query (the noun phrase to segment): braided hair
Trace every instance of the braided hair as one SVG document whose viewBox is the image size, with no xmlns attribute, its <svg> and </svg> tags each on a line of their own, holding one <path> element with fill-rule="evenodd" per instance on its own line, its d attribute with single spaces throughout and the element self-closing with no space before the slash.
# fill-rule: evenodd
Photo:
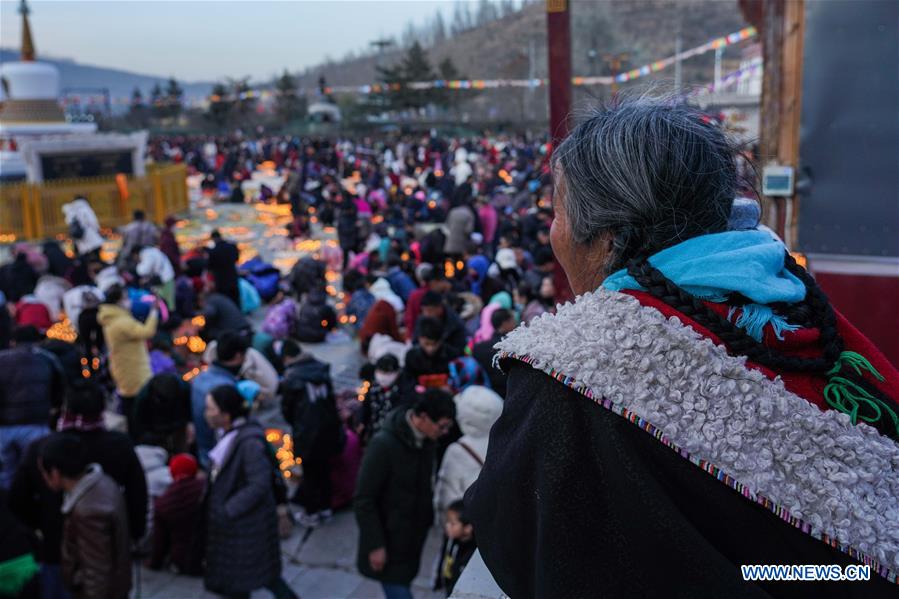
<svg viewBox="0 0 899 599">
<path fill-rule="evenodd" d="M 848 381 L 848 385 L 859 387 L 861 395 L 871 397 L 865 412 L 860 412 L 860 406 L 855 405 L 851 415 L 854 424 L 858 418 L 867 422 L 889 437 L 899 440 L 899 422 L 895 419 L 899 411 L 899 404 L 866 380 L 859 369 L 845 368 L 840 359 L 846 347 L 837 327 L 837 318 L 828 298 L 805 269 L 798 265 L 790 253 L 785 253 L 785 268 L 802 282 L 806 289 L 805 299 L 795 305 L 773 304 L 771 307 L 786 317 L 788 321 L 805 326 L 817 327 L 820 331 L 819 344 L 822 351 L 819 357 L 804 358 L 785 354 L 754 339 L 744 330 L 710 308 L 700 299 L 687 292 L 669 279 L 658 269 L 651 265 L 645 255 L 629 260 L 626 267 L 629 274 L 653 296 L 708 329 L 722 341 L 730 354 L 744 356 L 749 360 L 780 372 L 801 372 Z M 733 293 L 730 303 L 738 305 L 748 303 L 749 299 Z"/>
</svg>

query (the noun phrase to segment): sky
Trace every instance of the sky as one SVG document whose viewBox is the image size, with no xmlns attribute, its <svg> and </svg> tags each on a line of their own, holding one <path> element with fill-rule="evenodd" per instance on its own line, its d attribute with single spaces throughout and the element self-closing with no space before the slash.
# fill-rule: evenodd
<svg viewBox="0 0 899 599">
<path fill-rule="evenodd" d="M 31 0 L 29 17 L 38 58 L 42 55 L 73 59 L 80 63 L 117 68 L 164 77 L 173 76 L 185 81 L 210 81 L 228 77 L 250 76 L 254 80 L 267 79 L 287 68 L 293 72 L 319 63 L 328 57 L 339 59 L 352 50 L 358 51 L 379 37 L 400 36 L 409 20 L 418 25 L 428 22 L 440 9 L 447 24 L 451 20 L 454 2 L 449 0 L 152 0 Z M 18 12 L 19 1 L 0 0 L 0 47 L 20 48 L 21 18 Z"/>
</svg>

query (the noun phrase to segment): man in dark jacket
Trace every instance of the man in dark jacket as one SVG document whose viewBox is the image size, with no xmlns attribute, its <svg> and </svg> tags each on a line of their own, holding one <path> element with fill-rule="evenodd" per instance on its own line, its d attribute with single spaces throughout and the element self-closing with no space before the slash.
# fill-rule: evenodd
<svg viewBox="0 0 899 599">
<path fill-rule="evenodd" d="M 467 336 L 464 323 L 454 311 L 446 305 L 443 296 L 433 291 L 424 293 L 421 303 L 421 316 L 435 319 L 441 323 L 443 327 L 442 343 L 446 348 L 451 359 L 461 356 L 464 352 L 467 341 Z"/>
<path fill-rule="evenodd" d="M 208 286 L 208 290 L 202 301 L 203 313 L 205 324 L 200 333 L 201 337 L 208 341 L 216 339 L 226 332 L 238 332 L 244 334 L 249 338 L 251 334 L 251 326 L 240 310 L 239 303 L 235 303 L 229 296 L 219 291 L 215 283 Z"/>
<path fill-rule="evenodd" d="M 410 585 L 418 572 L 422 549 L 433 520 L 433 495 L 432 482 L 435 454 L 435 442 L 451 429 L 455 413 L 455 403 L 446 392 L 430 389 L 420 399 L 413 409 L 399 408 L 390 414 L 382 429 L 373 437 L 363 458 L 354 499 L 354 509 L 360 532 L 357 566 L 363 575 L 380 581 L 388 598 L 411 598 Z"/>
<path fill-rule="evenodd" d="M 70 388 L 66 397 L 66 406 L 60 429 L 80 438 L 85 448 L 87 463 L 97 463 L 124 491 L 129 530 L 133 540 L 140 540 L 146 528 L 147 492 L 145 475 L 128 436 L 123 433 L 104 430 L 102 417 L 105 401 L 103 390 L 95 383 L 84 381 Z M 44 567 L 41 574 L 43 585 L 53 586 L 52 581 L 58 581 L 63 523 L 61 510 L 63 498 L 61 494 L 48 488 L 38 466 L 38 457 L 48 436 L 33 443 L 29 446 L 13 481 L 9 496 L 9 505 L 14 514 L 31 529 L 40 531 L 42 540 L 39 557 Z"/>
<path fill-rule="evenodd" d="M 215 282 L 215 287 L 218 292 L 231 299 L 239 307 L 239 296 L 237 263 L 239 259 L 239 252 L 236 246 L 229 241 L 223 239 L 218 230 L 212 232 L 211 236 L 214 246 L 207 251 L 208 261 L 207 267 Z"/>
<path fill-rule="evenodd" d="M 8 489 L 25 448 L 33 441 L 49 433 L 49 421 L 59 414 L 65 384 L 63 371 L 57 357 L 35 344 L 41 340 L 38 332 L 32 325 L 16 329 L 13 336 L 13 348 L 0 352 L 0 488 Z"/>
<path fill-rule="evenodd" d="M 342 428 L 336 405 L 329 365 L 304 352 L 296 342 L 288 340 L 283 343 L 282 354 L 286 369 L 280 388 L 282 399 L 282 412 L 285 419 L 292 427 L 295 454 L 302 459 L 303 479 L 298 498 L 306 511 L 302 524 L 313 527 L 322 518 L 330 517 L 331 496 L 330 458 L 342 449 L 341 434 Z"/>
<path fill-rule="evenodd" d="M 474 345 L 472 349 L 472 355 L 487 374 L 492 388 L 500 397 L 505 398 L 507 377 L 501 370 L 493 366 L 493 358 L 497 351 L 493 346 L 517 326 L 516 318 L 511 311 L 504 309 L 498 309 L 491 316 L 491 324 L 494 330 L 494 334 L 489 340 Z"/>
<path fill-rule="evenodd" d="M 116 481 L 104 473 L 99 463 L 88 463 L 86 447 L 78 436 L 68 433 L 57 433 L 47 438 L 40 450 L 39 468 L 49 488 L 56 492 L 66 492 L 61 510 L 64 516 L 62 555 L 62 568 L 65 585 L 75 599 L 91 599 L 95 598 L 126 599 L 131 587 L 130 541 L 125 503 Z"/>
</svg>

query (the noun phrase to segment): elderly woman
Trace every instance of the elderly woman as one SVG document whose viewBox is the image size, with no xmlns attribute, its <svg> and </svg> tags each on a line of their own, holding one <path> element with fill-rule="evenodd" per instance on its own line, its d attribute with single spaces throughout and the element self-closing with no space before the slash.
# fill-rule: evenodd
<svg viewBox="0 0 899 599">
<path fill-rule="evenodd" d="M 813 592 L 846 596 L 896 595 L 899 572 L 899 376 L 879 351 L 835 311 L 814 281 L 767 232 L 728 229 L 728 218 L 738 185 L 734 155 L 723 134 L 686 106 L 641 98 L 618 104 L 587 119 L 554 151 L 555 215 L 551 244 L 578 299 L 512 332 L 499 343 L 499 364 L 509 375 L 505 409 L 492 430 L 486 465 L 466 496 L 483 559 L 502 589 L 512 597 L 778 596 Z M 741 564 L 870 564 L 870 583 L 823 583 L 743 582 Z"/>
</svg>

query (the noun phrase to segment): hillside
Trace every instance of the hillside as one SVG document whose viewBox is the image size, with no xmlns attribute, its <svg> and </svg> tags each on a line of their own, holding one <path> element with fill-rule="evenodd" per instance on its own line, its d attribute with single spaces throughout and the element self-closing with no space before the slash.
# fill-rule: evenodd
<svg viewBox="0 0 899 599">
<path fill-rule="evenodd" d="M 682 39 L 682 49 L 687 49 L 746 26 L 735 0 L 575 0 L 572 4 L 572 40 L 573 70 L 575 75 L 596 75 L 611 74 L 602 55 L 624 53 L 628 55 L 621 70 L 637 67 L 653 60 L 674 54 L 679 20 Z M 547 76 L 545 6 L 540 2 L 527 5 L 517 13 L 450 38 L 428 49 L 432 64 L 436 64 L 450 56 L 461 74 L 470 78 L 519 78 Z M 468 107 L 474 112 L 486 110 L 487 117 L 537 119 L 545 119 L 545 95 L 539 91 L 505 89 L 481 93 Z M 300 77 L 301 88 L 313 89 L 322 75 L 330 85 L 359 85 L 377 81 L 375 55 L 350 60 L 332 62 L 307 69 Z M 683 84 L 706 83 L 712 79 L 713 59 L 712 53 L 683 62 Z M 575 101 L 606 93 L 606 88 L 577 89 Z M 395 49 L 380 56 L 383 65 L 399 61 L 403 49 Z M 675 70 L 671 68 L 651 78 L 659 80 L 673 80 Z M 739 57 L 739 49 L 728 49 L 726 57 Z"/>
<path fill-rule="evenodd" d="M 62 91 L 68 88 L 108 88 L 112 97 L 130 98 L 132 92 L 135 87 L 140 88 L 146 100 L 152 87 L 158 82 L 164 89 L 167 78 L 141 74 L 123 70 L 83 64 L 71 60 L 38 56 L 39 60 L 55 65 L 60 70 L 60 86 Z M 210 82 L 179 82 L 185 91 L 185 99 L 199 100 L 207 96 L 212 86 Z M 19 60 L 19 50 L 0 49 L 0 63 Z"/>
</svg>

